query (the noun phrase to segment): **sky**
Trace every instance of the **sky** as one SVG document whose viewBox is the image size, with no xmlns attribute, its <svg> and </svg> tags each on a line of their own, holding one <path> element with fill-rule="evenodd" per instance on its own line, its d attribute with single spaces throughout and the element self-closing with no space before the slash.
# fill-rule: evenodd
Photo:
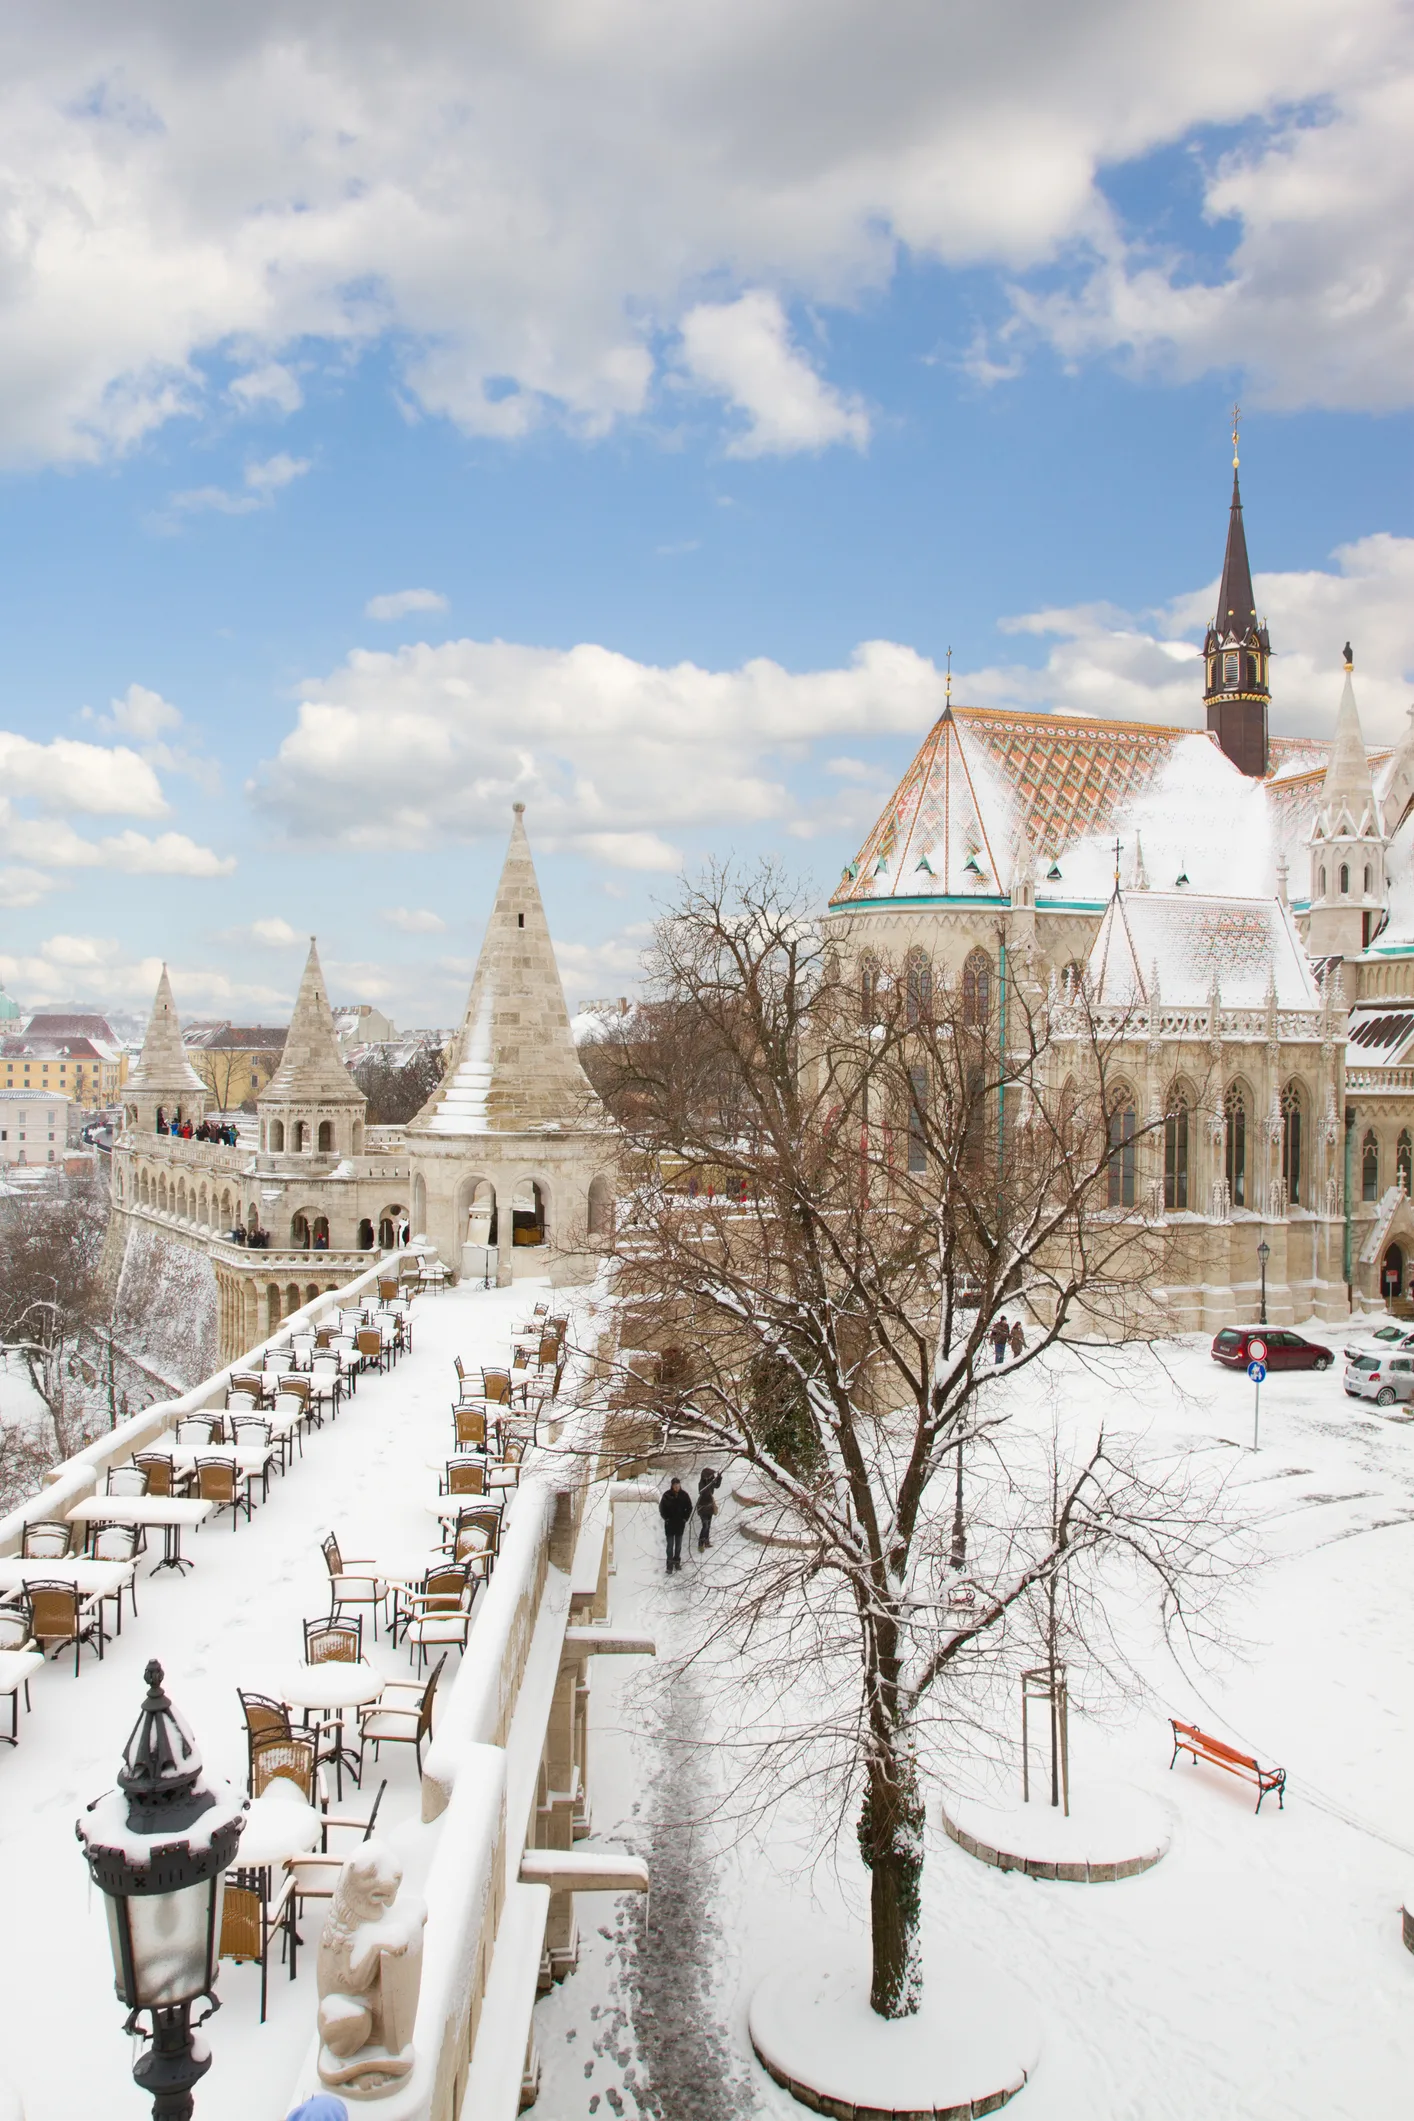
<svg viewBox="0 0 1414 2121">
<path fill-rule="evenodd" d="M 1250 553 L 1275 649 L 1273 729 L 1328 733 L 1348 637 L 1369 740 L 1397 741 L 1414 693 L 1414 16 L 1391 0 L 999 0 L 990 8 L 929 0 L 518 0 L 518 5 L 309 0 L 194 9 L 171 0 L 20 0 L 0 18 L 0 975 L 15 1000 L 144 1009 L 166 959 L 182 1013 L 280 1021 L 314 932 L 335 1001 L 376 1001 L 402 1026 L 458 1020 L 516 799 L 523 801 L 570 1003 L 632 990 L 646 936 L 685 868 L 771 854 L 822 902 L 941 707 L 950 648 L 956 700 L 1201 723 L 1199 642 L 1223 554 L 1236 400 Z"/>
</svg>

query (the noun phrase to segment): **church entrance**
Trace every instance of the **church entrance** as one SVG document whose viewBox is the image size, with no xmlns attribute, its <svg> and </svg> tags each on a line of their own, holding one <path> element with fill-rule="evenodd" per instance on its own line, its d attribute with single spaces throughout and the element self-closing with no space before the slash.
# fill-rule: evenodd
<svg viewBox="0 0 1414 2121">
<path fill-rule="evenodd" d="M 1397 1244 L 1390 1244 L 1385 1251 L 1381 1276 L 1381 1291 L 1386 1303 L 1392 1303 L 1403 1294 L 1404 1262 L 1402 1248 Z"/>
</svg>

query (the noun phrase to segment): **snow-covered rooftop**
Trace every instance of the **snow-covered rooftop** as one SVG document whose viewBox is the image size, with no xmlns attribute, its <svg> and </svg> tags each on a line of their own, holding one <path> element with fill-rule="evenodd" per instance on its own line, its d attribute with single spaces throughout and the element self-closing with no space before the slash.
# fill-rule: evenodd
<svg viewBox="0 0 1414 2121">
<path fill-rule="evenodd" d="M 1219 897 L 1186 891 L 1130 891 L 1111 897 L 1087 966 L 1091 993 L 1096 1005 L 1126 1007 L 1149 1003 L 1157 993 L 1165 1004 L 1180 1007 L 1205 1005 L 1216 981 L 1224 1004 L 1239 1007 L 1263 1007 L 1273 987 L 1280 1009 L 1316 1009 L 1321 1000 L 1288 908 L 1278 900 Z"/>
</svg>

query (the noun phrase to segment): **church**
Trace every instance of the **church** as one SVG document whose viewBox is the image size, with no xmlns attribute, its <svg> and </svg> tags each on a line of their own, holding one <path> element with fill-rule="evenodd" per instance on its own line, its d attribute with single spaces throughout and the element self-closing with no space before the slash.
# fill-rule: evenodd
<svg viewBox="0 0 1414 2121">
<path fill-rule="evenodd" d="M 1395 749 L 1369 749 L 1361 732 L 1351 646 L 1333 671 L 1331 736 L 1315 741 L 1270 729 L 1272 640 L 1255 603 L 1235 450 L 1230 516 L 1216 608 L 1202 650 L 1203 728 L 963 706 L 949 700 L 829 901 L 825 926 L 852 956 L 903 966 L 914 958 L 990 1005 L 1022 973 L 1048 1002 L 1053 1064 L 1083 1066 L 1082 1013 L 1098 1019 L 1121 1075 L 1110 1114 L 1112 1203 L 1167 1230 L 1165 1285 L 1154 1292 L 1158 1319 L 1174 1332 L 1256 1319 L 1264 1275 L 1269 1322 L 1344 1318 L 1355 1298 L 1403 1303 L 1413 1292 L 1414 1220 L 1409 1201 L 1414 1144 L 1414 726 Z"/>
</svg>

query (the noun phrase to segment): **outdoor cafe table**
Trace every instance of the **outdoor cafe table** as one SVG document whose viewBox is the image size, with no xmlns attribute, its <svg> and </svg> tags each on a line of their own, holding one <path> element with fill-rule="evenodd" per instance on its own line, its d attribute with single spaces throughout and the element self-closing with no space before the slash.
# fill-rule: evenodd
<svg viewBox="0 0 1414 2121">
<path fill-rule="evenodd" d="M 232 1869 L 270 1869 L 284 1862 L 286 1858 L 309 1852 L 318 1844 L 321 1834 L 321 1814 L 303 1798 L 288 1777 L 276 1777 L 269 1790 L 251 1802 Z"/>
<path fill-rule="evenodd" d="M 291 1665 L 265 1674 L 259 1689 L 291 1707 L 312 1711 L 340 1712 L 336 1719 L 337 1739 L 335 1754 L 337 1795 L 342 1798 L 342 1773 L 345 1757 L 357 1781 L 357 1756 L 343 1745 L 342 1711 L 376 1701 L 386 1682 L 383 1674 L 367 1663 L 328 1660 L 317 1663 Z"/>
<path fill-rule="evenodd" d="M 44 1655 L 38 1650 L 17 1651 L 0 1651 L 0 1698 L 8 1693 L 11 1703 L 11 1732 L 7 1740 L 13 1747 L 18 1741 L 18 1698 L 20 1690 L 27 1685 L 29 1678 L 44 1665 Z M 4 1734 L 0 1732 L 0 1740 L 4 1740 Z"/>
<path fill-rule="evenodd" d="M 270 1463 L 278 1454 L 278 1446 L 273 1442 L 267 1445 L 193 1444 L 167 1445 L 160 1442 L 153 1446 L 152 1454 L 169 1458 L 175 1471 L 184 1474 L 194 1474 L 199 1461 L 219 1460 L 234 1467 L 246 1480 L 261 1477 L 268 1497 L 268 1476 Z"/>
<path fill-rule="evenodd" d="M 164 1557 L 151 1573 L 163 1568 L 183 1569 L 194 1565 L 180 1553 L 182 1528 L 202 1524 L 216 1506 L 211 1500 L 197 1498 L 107 1495 L 87 1497 L 68 1511 L 69 1521 L 85 1525 L 106 1524 L 161 1528 L 164 1533 Z"/>
<path fill-rule="evenodd" d="M 114 1562 L 75 1558 L 54 1559 L 6 1557 L 0 1560 L 0 1597 L 24 1589 L 30 1582 L 61 1582 L 72 1585 L 82 1598 L 115 1595 L 132 1573 L 131 1562 Z"/>
</svg>

